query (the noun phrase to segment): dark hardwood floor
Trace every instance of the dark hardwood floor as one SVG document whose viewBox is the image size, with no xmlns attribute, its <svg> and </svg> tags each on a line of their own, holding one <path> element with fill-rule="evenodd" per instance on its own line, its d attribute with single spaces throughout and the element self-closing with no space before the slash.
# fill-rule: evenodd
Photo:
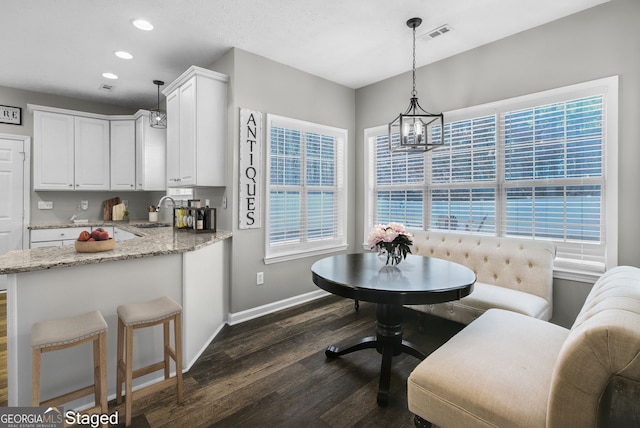
<svg viewBox="0 0 640 428">
<path fill-rule="evenodd" d="M 328 345 L 354 341 L 374 333 L 375 305 L 361 301 L 360 311 L 355 311 L 353 301 L 331 296 L 234 326 L 226 326 L 184 377 L 184 403 L 177 406 L 173 390 L 169 389 L 133 403 L 133 427 L 413 427 L 413 415 L 407 410 L 406 379 L 419 360 L 408 355 L 394 356 L 389 405 L 385 407 L 377 406 L 376 398 L 381 357 L 375 350 L 364 350 L 332 360 L 325 357 L 324 351 Z M 404 338 L 413 342 L 429 354 L 463 327 L 443 319 L 428 317 L 426 333 L 419 332 L 417 313 L 407 309 L 404 326 Z M 110 412 L 121 409 L 111 401 Z"/>
</svg>

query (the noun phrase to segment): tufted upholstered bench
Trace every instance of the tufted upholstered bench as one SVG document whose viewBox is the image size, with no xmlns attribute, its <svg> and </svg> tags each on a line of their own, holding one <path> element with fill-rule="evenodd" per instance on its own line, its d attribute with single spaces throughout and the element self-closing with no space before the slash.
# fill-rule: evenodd
<svg viewBox="0 0 640 428">
<path fill-rule="evenodd" d="M 441 427 L 545 427 L 550 428 L 611 426 L 620 427 L 640 427 L 640 407 L 637 402 L 640 391 L 640 268 L 623 266 L 611 269 L 601 276 L 592 289 L 570 330 L 551 323 L 509 311 L 491 309 L 470 324 L 419 364 L 408 378 L 408 407 L 416 416 L 416 426 L 428 426 L 430 422 Z"/>
<path fill-rule="evenodd" d="M 430 305 L 412 305 L 411 308 L 461 323 L 468 324 L 490 308 L 506 309 L 548 321 L 552 315 L 553 260 L 555 256 L 555 244 L 546 241 L 526 240 L 488 236 L 427 231 L 413 232 L 414 237 L 413 254 L 449 260 L 463 265 L 473 270 L 477 277 L 473 292 L 462 300 Z"/>
</svg>

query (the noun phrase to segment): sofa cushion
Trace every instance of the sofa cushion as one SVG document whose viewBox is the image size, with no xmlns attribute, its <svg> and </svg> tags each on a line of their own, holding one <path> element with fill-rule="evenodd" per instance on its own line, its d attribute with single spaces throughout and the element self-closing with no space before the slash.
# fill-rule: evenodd
<svg viewBox="0 0 640 428">
<path fill-rule="evenodd" d="M 552 379 L 553 366 L 563 343 L 569 334 L 569 330 L 541 320 L 509 311 L 490 309 L 420 363 L 408 378 L 408 400 L 409 410 L 438 426 L 477 427 L 499 426 L 504 427 L 545 427 L 548 395 Z"/>
<path fill-rule="evenodd" d="M 552 303 L 553 261 L 555 254 L 555 245 L 547 241 L 507 238 L 479 235 L 472 235 L 427 231 L 416 231 L 414 235 L 414 244 L 412 248 L 412 253 L 424 256 L 441 258 L 461 264 L 473 270 L 477 277 L 477 281 L 520 291 L 539 296 Z"/>
<path fill-rule="evenodd" d="M 465 324 L 469 324 L 487 310 L 493 308 L 509 310 L 540 319 L 549 320 L 551 312 L 551 306 L 549 302 L 539 296 L 481 282 L 476 282 L 472 293 L 461 300 L 432 305 L 411 305 L 410 308 Z"/>
</svg>

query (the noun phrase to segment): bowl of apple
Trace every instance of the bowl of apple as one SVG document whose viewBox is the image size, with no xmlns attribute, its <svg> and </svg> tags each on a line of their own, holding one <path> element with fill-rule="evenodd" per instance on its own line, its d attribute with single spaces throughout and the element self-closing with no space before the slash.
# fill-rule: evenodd
<svg viewBox="0 0 640 428">
<path fill-rule="evenodd" d="M 82 231 L 75 242 L 75 248 L 77 253 L 87 253 L 102 252 L 112 250 L 115 246 L 115 239 L 109 236 L 108 232 L 101 228 L 97 228 L 91 232 L 86 231 Z"/>
</svg>

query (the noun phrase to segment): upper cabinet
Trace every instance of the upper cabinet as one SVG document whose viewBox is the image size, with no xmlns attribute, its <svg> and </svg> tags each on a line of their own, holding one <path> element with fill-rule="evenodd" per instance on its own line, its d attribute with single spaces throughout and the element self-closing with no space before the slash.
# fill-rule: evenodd
<svg viewBox="0 0 640 428">
<path fill-rule="evenodd" d="M 228 76 L 198 67 L 192 66 L 164 90 L 167 106 L 167 187 L 212 186 L 225 186 L 227 86 Z"/>
<path fill-rule="evenodd" d="M 33 105 L 28 105 L 29 109 L 34 112 L 34 190 L 132 190 L 162 191 L 166 190 L 166 131 L 149 127 L 148 111 L 140 110 L 134 115 L 109 116 Z"/>
<path fill-rule="evenodd" d="M 110 162 L 109 143 L 109 121 L 95 118 L 83 117 L 44 111 L 34 111 L 34 190 L 108 190 L 110 186 L 109 179 L 110 174 L 109 169 Z"/>
<path fill-rule="evenodd" d="M 110 122 L 111 142 L 111 190 L 134 190 L 136 187 L 136 146 L 135 123 L 134 119 L 124 119 L 122 120 L 113 120 Z"/>
<path fill-rule="evenodd" d="M 136 188 L 137 190 L 156 191 L 166 191 L 166 149 L 166 130 L 150 127 L 149 115 L 149 111 L 140 111 L 136 114 L 135 125 L 135 130 Z"/>
</svg>

